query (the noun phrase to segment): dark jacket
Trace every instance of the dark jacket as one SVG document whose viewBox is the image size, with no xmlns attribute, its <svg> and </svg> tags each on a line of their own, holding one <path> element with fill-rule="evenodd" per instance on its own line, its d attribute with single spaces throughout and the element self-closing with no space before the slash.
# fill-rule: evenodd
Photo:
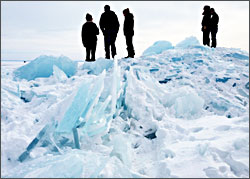
<svg viewBox="0 0 250 179">
<path fill-rule="evenodd" d="M 83 44 L 86 48 L 86 46 L 91 46 L 91 45 L 96 43 L 97 39 L 97 36 L 95 35 L 99 35 L 99 30 L 95 23 L 91 22 L 86 22 L 82 27 L 82 40 Z"/>
<path fill-rule="evenodd" d="M 104 35 L 105 35 L 107 31 L 112 31 L 117 34 L 119 30 L 119 26 L 120 26 L 117 16 L 113 11 L 107 11 L 105 12 L 101 15 L 100 22 L 99 21 L 100 28 L 102 31 Z"/>
<path fill-rule="evenodd" d="M 206 26 L 206 30 L 209 30 L 211 18 L 211 13 L 209 12 L 203 12 L 203 16 L 204 14 L 202 21 L 201 25 L 202 23 L 202 31 L 204 31 L 204 26 Z"/>
<path fill-rule="evenodd" d="M 129 14 L 126 14 L 124 22 L 124 26 L 123 31 L 124 29 L 124 35 L 127 36 L 133 36 L 134 34 L 134 17 L 132 13 L 127 13 Z"/>
<path fill-rule="evenodd" d="M 214 11 L 210 22 L 211 29 L 217 29 L 218 27 L 219 17 L 217 13 L 215 12 Z"/>
</svg>

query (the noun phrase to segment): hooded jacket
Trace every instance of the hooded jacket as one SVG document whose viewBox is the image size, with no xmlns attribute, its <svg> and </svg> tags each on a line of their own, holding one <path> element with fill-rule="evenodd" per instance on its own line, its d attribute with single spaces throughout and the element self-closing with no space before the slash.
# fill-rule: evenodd
<svg viewBox="0 0 250 179">
<path fill-rule="evenodd" d="M 127 36 L 133 36 L 134 34 L 134 17 L 132 13 L 129 13 L 125 15 L 124 26 L 123 31 L 124 29 L 124 35 Z"/>
<path fill-rule="evenodd" d="M 219 17 L 217 13 L 215 12 L 213 12 L 210 24 L 211 26 L 211 28 L 216 29 L 218 28 Z"/>
<path fill-rule="evenodd" d="M 97 36 L 95 35 L 99 35 L 99 30 L 95 23 L 91 22 L 86 22 L 82 27 L 82 40 L 83 44 L 85 47 L 90 46 L 93 44 L 95 44 L 97 40 Z"/>
</svg>

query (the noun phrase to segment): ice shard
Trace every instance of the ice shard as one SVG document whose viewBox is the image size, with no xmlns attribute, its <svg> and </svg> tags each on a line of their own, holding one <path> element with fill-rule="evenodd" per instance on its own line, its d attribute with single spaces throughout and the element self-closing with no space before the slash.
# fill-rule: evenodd
<svg viewBox="0 0 250 179">
<path fill-rule="evenodd" d="M 65 132 L 69 133 L 72 132 L 72 129 L 77 127 L 78 121 L 81 116 L 83 118 L 85 122 L 88 120 L 88 116 L 92 109 L 94 104 L 97 103 L 99 96 L 103 89 L 103 82 L 106 72 L 107 71 L 103 71 L 103 72 L 98 78 L 95 82 L 91 88 L 91 83 L 87 82 L 83 82 L 79 88 L 77 93 L 71 105 L 66 112 L 62 120 L 59 124 L 56 130 L 58 132 Z"/>
</svg>

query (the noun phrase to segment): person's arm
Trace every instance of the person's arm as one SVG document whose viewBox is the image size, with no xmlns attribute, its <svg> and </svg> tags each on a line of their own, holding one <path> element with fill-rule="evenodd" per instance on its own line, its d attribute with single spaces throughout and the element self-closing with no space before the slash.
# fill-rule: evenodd
<svg viewBox="0 0 250 179">
<path fill-rule="evenodd" d="M 96 35 L 99 35 L 99 29 L 96 25 L 95 23 L 96 31 Z"/>
<path fill-rule="evenodd" d="M 116 27 L 117 33 L 118 33 L 120 25 L 118 19 L 117 15 L 115 13 L 114 16 L 115 14 Z"/>
<path fill-rule="evenodd" d="M 83 24 L 81 34 L 83 46 L 85 43 L 86 35 L 85 26 Z"/>
<path fill-rule="evenodd" d="M 99 23 L 99 25 L 102 32 L 104 35 L 104 30 L 105 32 L 104 27 L 104 18 L 102 13 Z M 99 31 L 99 30 L 98 29 L 98 31 Z"/>
</svg>

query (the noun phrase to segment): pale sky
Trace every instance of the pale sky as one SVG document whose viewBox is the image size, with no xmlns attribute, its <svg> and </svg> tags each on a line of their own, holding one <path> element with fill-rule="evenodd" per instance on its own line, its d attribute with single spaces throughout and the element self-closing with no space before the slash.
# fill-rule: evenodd
<svg viewBox="0 0 250 179">
<path fill-rule="evenodd" d="M 188 37 L 193 36 L 197 37 L 202 45 L 202 35 L 201 28 L 202 14 L 204 5 L 209 5 L 214 8 L 220 18 L 217 39 L 218 47 L 239 48 L 249 52 L 249 1 L 155 1 L 81 1 L 56 1 L 52 2 L 46 1 L 19 1 L 1 1 L 1 56 L 2 60 L 32 60 L 41 55 L 52 55 L 56 56 L 63 55 L 67 56 L 73 60 L 85 60 L 85 49 L 82 44 L 81 37 L 81 30 L 82 24 L 86 22 L 85 17 L 86 13 L 90 13 L 93 17 L 93 20 L 99 28 L 99 20 L 101 15 L 104 11 L 104 7 L 107 3 L 117 15 L 120 23 L 120 28 L 116 42 L 118 58 L 127 56 L 125 38 L 123 34 L 123 29 L 124 17 L 122 13 L 123 9 L 128 8 L 134 14 L 135 26 L 135 35 L 133 40 L 136 54 L 135 57 L 140 57 L 144 50 L 150 46 L 156 41 L 161 40 L 165 40 L 170 42 L 174 45 Z M 103 35 L 100 30 L 97 45 L 96 58 L 105 56 Z"/>
</svg>

